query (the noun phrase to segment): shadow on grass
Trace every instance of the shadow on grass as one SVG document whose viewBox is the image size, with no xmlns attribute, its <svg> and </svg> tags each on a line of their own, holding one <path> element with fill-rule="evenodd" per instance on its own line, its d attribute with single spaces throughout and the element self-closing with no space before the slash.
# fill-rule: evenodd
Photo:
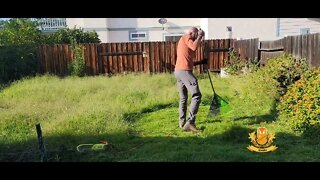
<svg viewBox="0 0 320 180">
<path fill-rule="evenodd" d="M 233 120 L 236 121 L 247 119 L 248 119 L 251 121 L 247 124 L 251 125 L 256 124 L 261 124 L 259 123 L 264 122 L 269 123 L 275 121 L 278 117 L 278 111 L 276 109 L 276 105 L 275 102 L 272 106 L 272 107 L 269 113 L 264 115 L 256 116 L 246 116 L 234 118 Z"/>
<path fill-rule="evenodd" d="M 222 122 L 222 120 L 216 119 L 212 120 L 206 122 L 208 123 L 218 123 Z"/>
<path fill-rule="evenodd" d="M 9 83 L 5 84 L 6 83 L 1 83 L 0 81 L 0 93 L 5 89 L 9 87 L 11 85 Z"/>
<path fill-rule="evenodd" d="M 166 103 L 164 104 L 157 104 L 151 107 L 145 108 L 144 108 L 140 111 L 138 112 L 124 113 L 124 115 L 123 117 L 125 121 L 130 122 L 134 122 L 142 117 L 145 113 L 149 113 L 161 110 L 161 109 L 165 109 L 170 107 L 177 106 L 177 104 L 175 103 Z"/>
<path fill-rule="evenodd" d="M 315 157 L 319 157 L 319 152 L 315 147 L 319 145 L 320 140 L 314 140 L 314 144 L 310 144 L 308 140 L 286 133 L 278 133 L 273 143 L 279 147 L 276 151 L 268 153 L 261 153 L 251 152 L 247 149 L 248 145 L 252 145 L 248 138 L 248 134 L 256 130 L 239 126 L 232 126 L 221 134 L 208 135 L 203 137 L 201 133 L 207 133 L 204 131 L 197 134 L 193 134 L 189 132 L 176 132 L 181 134 L 175 136 L 163 135 L 155 137 L 142 137 L 138 134 L 118 133 L 106 133 L 99 135 L 84 135 L 62 134 L 58 136 L 45 136 L 45 132 L 43 132 L 48 157 L 48 161 L 53 162 L 269 162 L 310 161 L 316 161 Z M 4 162 L 40 162 L 40 155 L 36 138 L 22 143 L 12 143 L 0 144 L 1 149 L 0 154 L 0 160 Z M 79 144 L 93 144 L 101 142 L 106 140 L 109 144 L 105 150 L 92 150 L 85 152 L 78 152 L 76 148 Z"/>
</svg>

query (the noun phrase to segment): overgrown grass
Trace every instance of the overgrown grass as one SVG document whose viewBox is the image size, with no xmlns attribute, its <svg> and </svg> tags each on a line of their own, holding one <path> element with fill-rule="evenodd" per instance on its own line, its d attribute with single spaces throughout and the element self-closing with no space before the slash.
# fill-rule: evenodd
<svg viewBox="0 0 320 180">
<path fill-rule="evenodd" d="M 174 76 L 170 74 L 147 75 L 143 74 L 136 75 L 132 74 L 126 76 L 102 77 L 70 77 L 62 79 L 52 76 L 39 77 L 18 81 L 0 91 L 0 161 L 40 161 L 35 128 L 35 123 L 41 123 L 45 143 L 50 161 L 184 161 L 318 161 L 319 153 L 319 141 L 301 138 L 299 134 L 295 134 L 285 123 L 278 118 L 275 109 L 275 100 L 278 96 L 276 89 L 272 87 L 272 81 L 268 82 L 260 76 L 238 76 L 222 79 L 213 75 L 213 80 L 216 92 L 230 102 L 232 111 L 213 118 L 207 118 L 213 94 L 208 77 L 202 76 L 199 80 L 200 87 L 203 97 L 197 118 L 197 124 L 203 131 L 197 134 L 185 132 L 178 128 L 178 93 Z M 275 143 L 279 148 L 275 152 L 267 153 L 252 153 L 245 148 L 251 143 L 247 135 L 261 125 L 266 126 L 269 131 L 276 133 Z M 76 151 L 76 146 L 83 143 L 98 143 L 104 139 L 111 144 L 107 151 L 94 151 L 81 153 Z"/>
</svg>

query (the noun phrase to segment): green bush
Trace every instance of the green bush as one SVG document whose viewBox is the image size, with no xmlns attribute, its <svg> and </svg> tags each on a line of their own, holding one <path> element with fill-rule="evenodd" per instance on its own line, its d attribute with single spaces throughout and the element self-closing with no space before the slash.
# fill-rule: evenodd
<svg viewBox="0 0 320 180">
<path fill-rule="evenodd" d="M 37 70 L 37 64 L 36 49 L 43 39 L 43 36 L 41 32 L 37 27 L 38 23 L 26 18 L 13 18 L 3 23 L 3 28 L 0 32 L 0 83 L 7 83 L 21 78 L 25 76 L 34 75 Z"/>
<path fill-rule="evenodd" d="M 79 44 L 74 40 L 70 40 L 72 41 L 72 48 L 74 52 L 74 57 L 73 61 L 69 64 L 68 63 L 68 68 L 69 74 L 73 76 L 77 76 L 81 77 L 85 75 L 85 64 L 83 48 L 85 48 Z"/>
<path fill-rule="evenodd" d="M 0 32 L 0 45 L 2 46 L 15 45 L 31 45 L 36 46 L 40 44 L 43 40 L 44 37 L 41 31 L 37 28 L 39 24 L 35 21 L 31 21 L 30 19 L 26 18 L 13 18 L 3 23 L 3 28 Z"/>
<path fill-rule="evenodd" d="M 76 40 L 77 43 L 100 43 L 101 41 L 98 36 L 98 35 L 95 31 L 91 32 L 85 32 L 82 28 L 76 29 L 78 28 L 68 29 L 70 28 L 67 28 L 63 29 L 59 29 L 58 31 L 48 35 L 46 42 L 50 44 L 72 44 L 72 39 Z"/>
<path fill-rule="evenodd" d="M 250 72 L 255 72 L 259 70 L 260 68 L 260 61 L 256 56 L 256 58 L 252 60 L 250 58 L 248 61 L 245 65 L 245 66 L 249 73 Z"/>
<path fill-rule="evenodd" d="M 25 76 L 34 75 L 36 74 L 37 70 L 37 64 L 35 50 L 33 46 L 29 46 L 25 45 L 21 46 L 22 45 L 18 46 L 6 46 L 0 47 L 0 83 L 7 83 L 11 81 L 19 79 Z"/>
<path fill-rule="evenodd" d="M 306 62 L 306 59 L 297 59 L 293 57 L 293 56 L 286 53 L 283 53 L 283 54 L 277 57 L 273 58 L 269 60 L 267 65 L 263 68 L 266 76 L 272 76 L 272 78 L 276 80 L 278 83 L 277 87 L 281 95 L 285 94 L 286 91 L 288 86 L 292 84 L 296 81 L 300 79 L 301 75 L 308 71 L 308 66 Z"/>
<path fill-rule="evenodd" d="M 2 29 L 0 32 L 0 82 L 5 84 L 15 80 L 17 80 L 25 76 L 35 75 L 37 71 L 37 63 L 36 49 L 40 44 L 49 43 L 61 44 L 64 43 L 73 44 L 75 57 L 74 61 L 69 66 L 70 74 L 72 75 L 83 76 L 85 71 L 85 67 L 82 47 L 77 43 L 99 43 L 101 42 L 96 32 L 86 32 L 82 29 L 61 29 L 56 32 L 46 36 L 38 29 L 39 23 L 36 21 L 32 21 L 27 18 L 13 18 L 3 23 Z"/>
<path fill-rule="evenodd" d="M 47 37 L 46 43 L 51 44 L 71 44 L 74 54 L 74 60 L 69 64 L 68 65 L 68 70 L 69 74 L 73 76 L 77 76 L 81 77 L 85 75 L 85 62 L 84 58 L 83 49 L 84 47 L 79 44 L 84 43 L 99 43 L 101 42 L 99 38 L 97 33 L 95 31 L 91 32 L 86 32 L 81 28 L 77 29 L 77 28 L 70 29 L 68 28 L 64 28 L 66 29 L 61 29 L 51 34 Z"/>
<path fill-rule="evenodd" d="M 236 75 L 241 73 L 241 71 L 245 66 L 245 64 L 243 60 L 241 60 L 238 54 L 235 50 L 232 50 L 228 52 L 229 56 L 229 60 L 225 59 L 224 62 L 225 71 L 229 74 L 232 75 Z"/>
<path fill-rule="evenodd" d="M 238 53 L 234 50 L 231 50 L 228 52 L 229 56 L 229 61 L 228 59 L 224 59 L 224 64 L 225 70 L 228 74 L 233 75 L 238 75 L 243 73 L 247 73 L 254 72 L 258 70 L 260 66 L 260 63 L 258 59 L 256 58 L 253 60 L 250 59 L 248 60 L 241 59 Z"/>
<path fill-rule="evenodd" d="M 319 134 L 320 116 L 320 68 L 317 68 L 306 74 L 301 77 L 301 79 L 288 88 L 288 90 L 285 95 L 280 98 L 280 102 L 277 108 L 282 114 L 286 115 L 289 119 L 288 121 L 293 128 L 300 131 L 308 133 L 315 134 L 312 132 L 317 131 Z"/>
</svg>

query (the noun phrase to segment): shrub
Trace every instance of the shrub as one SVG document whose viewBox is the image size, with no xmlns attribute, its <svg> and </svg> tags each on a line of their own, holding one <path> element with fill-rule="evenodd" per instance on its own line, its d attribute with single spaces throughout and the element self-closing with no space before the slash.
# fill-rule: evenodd
<svg viewBox="0 0 320 180">
<path fill-rule="evenodd" d="M 77 41 L 73 39 L 72 42 L 72 47 L 74 54 L 74 58 L 72 62 L 68 65 L 69 74 L 73 76 L 77 76 L 81 77 L 85 75 L 85 63 L 83 51 L 83 46 L 82 46 L 76 42 Z"/>
<path fill-rule="evenodd" d="M 37 68 L 37 64 L 35 50 L 33 46 L 28 46 L 25 45 L 21 46 L 6 46 L 0 47 L 0 83 L 6 83 L 10 82 L 14 80 L 17 80 L 25 76 L 34 75 L 36 74 Z"/>
<path fill-rule="evenodd" d="M 253 60 L 250 59 L 248 60 L 241 59 L 237 52 L 235 50 L 231 50 L 228 52 L 229 56 L 229 60 L 225 59 L 224 58 L 224 63 L 225 71 L 229 74 L 234 75 L 238 75 L 238 74 L 254 72 L 258 70 L 260 65 L 260 63 L 258 59 L 256 58 Z"/>
<path fill-rule="evenodd" d="M 254 72 L 258 71 L 259 68 L 260 70 L 260 61 L 256 56 L 256 58 L 252 60 L 250 58 L 246 64 L 245 62 L 245 68 L 246 68 L 248 72 Z"/>
<path fill-rule="evenodd" d="M 279 92 L 282 96 L 286 91 L 288 86 L 292 84 L 296 81 L 300 79 L 301 75 L 308 71 L 308 66 L 306 62 L 306 59 L 297 59 L 293 57 L 293 56 L 286 53 L 283 53 L 283 54 L 277 57 L 273 58 L 269 60 L 267 65 L 263 68 L 266 76 L 270 76 L 278 82 L 277 89 L 278 87 Z"/>
<path fill-rule="evenodd" d="M 26 18 L 13 18 L 3 23 L 3 28 L 0 32 L 0 83 L 7 83 L 11 81 L 19 79 L 25 76 L 34 75 L 37 70 L 37 64 L 36 49 L 38 45 L 42 42 L 43 38 L 41 31 L 37 27 L 38 23 Z"/>
<path fill-rule="evenodd" d="M 52 44 L 71 44 L 73 43 L 71 39 L 73 39 L 78 43 L 99 43 L 101 42 L 99 38 L 97 33 L 95 31 L 91 32 L 85 32 L 82 28 L 76 29 L 78 28 L 68 29 L 70 28 L 66 28 L 62 29 L 59 29 L 58 31 L 48 35 L 47 39 L 47 43 Z"/>
<path fill-rule="evenodd" d="M 17 45 L 31 45 L 36 46 L 41 43 L 43 39 L 43 35 L 41 31 L 37 28 L 38 26 L 38 22 L 34 21 L 29 20 L 31 19 L 25 18 L 13 18 L 3 23 L 3 28 L 0 32 L 0 45 L 4 46 Z"/>
<path fill-rule="evenodd" d="M 306 74 L 301 77 L 301 79 L 288 88 L 288 90 L 284 96 L 280 98 L 280 102 L 277 108 L 280 112 L 285 115 L 290 119 L 289 122 L 291 126 L 295 129 L 303 132 L 308 133 L 314 134 L 314 130 L 319 132 L 320 116 L 320 68 L 317 68 Z"/>
<path fill-rule="evenodd" d="M 245 68 L 245 63 L 240 58 L 238 54 L 235 50 L 232 50 L 228 52 L 229 56 L 229 60 L 225 59 L 224 62 L 225 71 L 229 74 L 231 75 L 235 75 L 240 74 L 244 66 Z"/>
</svg>

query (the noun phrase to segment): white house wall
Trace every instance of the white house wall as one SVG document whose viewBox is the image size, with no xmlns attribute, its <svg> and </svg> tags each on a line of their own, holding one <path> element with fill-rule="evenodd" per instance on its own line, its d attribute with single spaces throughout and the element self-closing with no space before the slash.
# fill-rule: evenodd
<svg viewBox="0 0 320 180">
<path fill-rule="evenodd" d="M 91 31 L 95 30 L 98 34 L 102 42 L 134 42 L 129 40 L 129 31 L 146 31 L 148 35 L 148 38 L 142 41 L 164 41 L 164 35 L 173 34 L 182 34 L 188 29 L 193 26 L 200 27 L 201 18 L 167 18 L 167 23 L 163 26 L 157 21 L 161 18 L 67 18 L 67 24 L 69 28 L 73 28 L 74 26 L 83 28 L 87 31 Z"/>
<path fill-rule="evenodd" d="M 137 26 L 137 21 L 136 19 L 138 18 L 108 18 L 108 27 L 111 28 L 136 28 Z"/>
<path fill-rule="evenodd" d="M 72 28 L 76 26 L 77 28 L 81 27 L 82 28 L 86 31 L 96 31 L 98 35 L 101 42 L 108 42 L 109 37 L 108 32 L 108 18 L 66 18 L 68 28 Z"/>
<path fill-rule="evenodd" d="M 240 38 L 244 39 L 259 38 L 259 40 L 274 40 L 279 38 L 276 36 L 277 24 L 277 19 L 275 18 L 208 18 L 208 38 L 211 39 L 222 39 L 227 38 L 227 34 L 226 27 L 231 25 L 232 29 L 232 38 Z"/>
<path fill-rule="evenodd" d="M 205 35 L 205 39 L 208 39 L 208 29 L 209 31 L 208 27 L 209 28 L 208 24 L 209 22 L 209 18 L 201 18 L 200 24 L 200 28 L 206 32 Z"/>
<path fill-rule="evenodd" d="M 69 28 L 71 28 L 78 27 L 76 28 L 80 27 L 84 27 L 84 24 L 83 19 L 85 18 L 66 18 L 66 23 L 68 27 Z"/>
<path fill-rule="evenodd" d="M 86 26 L 86 28 L 90 28 L 106 30 L 108 23 L 108 19 L 106 18 L 82 18 L 84 19 L 84 23 Z"/>
<path fill-rule="evenodd" d="M 161 18 L 108 18 L 109 42 L 133 42 L 135 41 L 130 41 L 129 36 L 129 31 L 143 31 L 147 33 L 147 38 L 139 41 L 164 41 L 164 35 L 173 34 L 182 34 L 188 29 L 193 26 L 199 27 L 201 18 L 167 18 L 167 23 L 163 25 L 159 24 L 158 20 Z M 135 40 L 138 41 L 140 40 Z"/>
<path fill-rule="evenodd" d="M 107 42 L 129 42 L 128 38 L 129 39 L 128 31 L 110 31 L 108 32 L 109 36 L 109 41 Z M 103 40 L 102 38 L 101 41 Z M 105 40 L 104 42 L 106 42 Z"/>
<path fill-rule="evenodd" d="M 280 27 L 279 31 L 279 35 L 282 37 L 287 36 L 300 35 L 301 31 L 300 33 L 301 28 L 310 28 L 310 33 L 319 33 L 320 31 L 320 18 L 280 18 L 279 21 Z"/>
<path fill-rule="evenodd" d="M 144 28 L 160 28 L 163 26 L 157 21 L 161 18 L 108 18 L 108 26 L 111 28 L 135 28 L 139 27 Z M 201 18 L 166 18 L 167 20 L 167 24 L 166 22 L 165 27 L 175 27 L 194 26 L 199 26 L 200 24 Z"/>
<path fill-rule="evenodd" d="M 91 31 L 95 30 L 98 34 L 102 42 L 134 42 L 129 40 L 129 32 L 134 31 L 143 31 L 147 33 L 147 38 L 142 41 L 164 41 L 164 35 L 174 34 L 176 35 L 183 34 L 188 29 L 193 26 L 200 27 L 206 31 L 206 39 L 222 39 L 227 38 L 226 26 L 232 26 L 232 38 L 243 38 L 241 39 L 258 38 L 261 40 L 274 40 L 280 38 L 277 33 L 279 33 L 279 18 L 167 18 L 167 23 L 163 26 L 157 21 L 161 18 L 67 18 L 67 25 L 72 28 L 76 25 L 85 29 L 83 30 Z"/>
</svg>

